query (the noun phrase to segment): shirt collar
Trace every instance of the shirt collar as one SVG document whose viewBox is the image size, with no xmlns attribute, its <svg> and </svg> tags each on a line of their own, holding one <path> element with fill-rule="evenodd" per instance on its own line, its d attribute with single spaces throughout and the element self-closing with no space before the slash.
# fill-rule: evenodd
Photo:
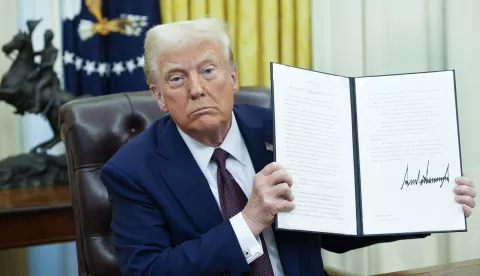
<svg viewBox="0 0 480 276">
<path fill-rule="evenodd" d="M 244 166 L 246 166 L 246 158 L 248 158 L 247 151 L 236 120 L 234 113 L 232 111 L 232 122 L 231 127 L 226 136 L 223 142 L 219 147 L 228 152 L 231 156 L 237 160 Z M 179 132 L 193 156 L 202 171 L 207 167 L 210 161 L 212 155 L 215 148 L 204 144 L 194 139 L 185 133 L 177 126 Z"/>
</svg>

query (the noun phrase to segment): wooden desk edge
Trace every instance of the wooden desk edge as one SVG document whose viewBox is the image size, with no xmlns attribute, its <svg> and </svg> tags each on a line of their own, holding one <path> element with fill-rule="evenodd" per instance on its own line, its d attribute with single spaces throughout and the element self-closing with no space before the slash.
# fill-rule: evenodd
<svg viewBox="0 0 480 276">
<path fill-rule="evenodd" d="M 8 208 L 0 209 L 0 216 L 4 215 L 17 214 L 15 213 L 20 214 L 28 212 L 31 213 L 46 211 L 48 211 L 58 209 L 72 208 L 72 203 L 70 202 L 65 202 L 63 203 L 53 204 L 49 205 L 33 206 L 20 207 Z"/>
<path fill-rule="evenodd" d="M 76 237 L 75 235 L 73 236 L 65 236 L 53 238 L 37 239 L 21 241 L 22 242 L 4 243 L 0 243 L 0 250 L 5 250 L 17 248 L 34 246 L 43 245 L 53 244 L 58 243 L 71 242 L 75 241 Z"/>
<path fill-rule="evenodd" d="M 64 242 L 75 241 L 75 227 L 73 211 L 70 204 L 62 204 L 62 207 L 57 206 L 50 208 L 34 208 L 30 211 L 23 211 L 7 212 L 0 214 L 0 219 L 1 223 L 7 225 L 2 231 L 0 238 L 0 250 L 13 248 L 31 246 Z"/>
</svg>

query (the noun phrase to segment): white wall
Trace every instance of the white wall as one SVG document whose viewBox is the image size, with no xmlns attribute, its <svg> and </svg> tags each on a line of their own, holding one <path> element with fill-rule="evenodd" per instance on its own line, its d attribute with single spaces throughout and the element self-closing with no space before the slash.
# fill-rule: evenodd
<svg viewBox="0 0 480 276">
<path fill-rule="evenodd" d="M 475 81 L 480 72 L 480 1 L 470 0 L 455 1 L 429 0 L 312 0 L 312 12 L 313 66 L 315 70 L 351 76 L 398 73 L 432 70 L 455 69 L 456 74 L 463 167 L 465 175 L 480 183 L 480 148 L 477 144 L 479 140 L 480 128 L 478 121 L 480 117 L 480 94 Z M 327 264 L 354 272 L 365 274 L 371 274 L 406 269 L 475 258 L 480 258 L 480 235 L 477 234 L 480 229 L 479 207 L 468 221 L 469 233 L 439 234 L 417 241 L 405 241 L 374 246 L 340 255 L 325 252 L 324 257 Z M 424 245 L 425 251 L 418 250 Z"/>
</svg>

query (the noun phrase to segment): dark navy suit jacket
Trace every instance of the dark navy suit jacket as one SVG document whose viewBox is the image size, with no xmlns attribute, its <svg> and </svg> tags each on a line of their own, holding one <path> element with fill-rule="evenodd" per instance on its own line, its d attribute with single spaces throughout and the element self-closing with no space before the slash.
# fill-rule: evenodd
<svg viewBox="0 0 480 276">
<path fill-rule="evenodd" d="M 101 172 L 101 179 L 107 188 L 112 206 L 112 223 L 113 241 L 121 271 L 126 275 L 237 275 L 250 270 L 229 221 L 224 221 L 207 181 L 180 135 L 173 120 L 169 115 L 158 120 L 138 136 L 123 147 L 106 163 Z M 321 254 L 321 248 L 340 253 L 377 243 L 397 240 L 401 237 L 359 238 L 275 230 L 274 234 L 284 272 L 287 276 L 314 275 L 325 275 Z M 272 143 L 273 133 L 272 110 L 248 105 L 235 105 L 234 110 L 240 131 L 244 139 L 256 172 L 262 169 L 273 160 L 273 153 L 266 150 L 265 142 Z M 402 239 L 427 236 L 403 236 Z"/>
</svg>

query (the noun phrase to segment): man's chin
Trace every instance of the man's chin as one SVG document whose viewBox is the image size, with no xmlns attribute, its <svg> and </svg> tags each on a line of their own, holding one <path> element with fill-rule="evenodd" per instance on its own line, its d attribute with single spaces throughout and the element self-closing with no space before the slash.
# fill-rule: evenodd
<svg viewBox="0 0 480 276">
<path fill-rule="evenodd" d="M 217 116 L 209 114 L 205 114 L 201 116 L 196 116 L 196 118 L 189 123 L 189 128 L 193 130 L 198 133 L 215 131 L 223 128 L 225 123 L 217 114 Z"/>
<path fill-rule="evenodd" d="M 204 118 L 209 116 L 202 116 L 202 118 L 198 118 L 194 123 L 193 126 L 196 130 L 198 132 L 207 131 L 207 132 L 218 129 L 221 125 L 219 121 L 214 118 Z"/>
</svg>

